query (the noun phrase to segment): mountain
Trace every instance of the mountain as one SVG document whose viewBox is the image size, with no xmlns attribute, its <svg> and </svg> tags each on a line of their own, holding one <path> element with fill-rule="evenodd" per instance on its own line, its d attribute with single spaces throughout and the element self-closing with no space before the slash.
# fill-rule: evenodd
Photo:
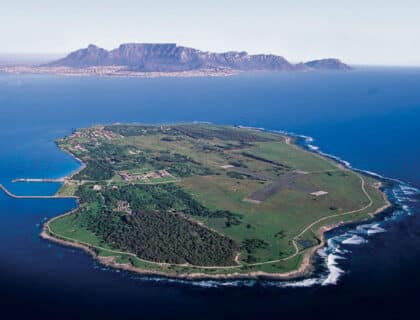
<svg viewBox="0 0 420 320">
<path fill-rule="evenodd" d="M 99 66 L 123 66 L 128 70 L 142 72 L 173 72 L 206 69 L 215 69 L 222 68 L 243 71 L 254 71 L 258 70 L 273 71 L 302 71 L 315 69 L 318 70 L 347 70 L 351 68 L 337 59 L 314 60 L 306 63 L 292 64 L 281 56 L 269 54 L 263 54 L 251 55 L 244 51 L 240 52 L 235 51 L 220 53 L 204 52 L 196 49 L 180 46 L 173 43 L 163 44 L 150 44 L 130 43 L 121 45 L 117 48 L 109 51 L 90 44 L 87 48 L 74 51 L 64 58 L 52 62 L 44 65 L 50 67 L 62 67 L 83 68 Z"/>
</svg>

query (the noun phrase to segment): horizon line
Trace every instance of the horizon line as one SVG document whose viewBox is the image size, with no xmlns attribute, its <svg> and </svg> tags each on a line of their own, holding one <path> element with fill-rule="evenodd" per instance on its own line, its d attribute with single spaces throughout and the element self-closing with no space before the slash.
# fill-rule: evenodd
<svg viewBox="0 0 420 320">
<path fill-rule="evenodd" d="M 174 42 L 126 42 L 110 49 L 103 48 L 92 43 L 74 50 L 70 50 L 69 52 L 0 52 L 0 58 L 12 58 L 25 57 L 27 58 L 34 57 L 40 58 L 44 56 L 45 58 L 52 57 L 58 58 L 65 57 L 72 52 L 86 48 L 90 45 L 94 45 L 100 48 L 102 48 L 108 51 L 115 49 L 124 44 L 174 44 L 179 45 Z M 393 67 L 412 68 L 416 68 L 420 67 L 420 63 L 416 64 L 381 64 L 358 62 L 357 63 L 347 62 L 344 58 L 336 57 L 313 58 L 309 58 L 309 60 L 302 60 L 300 61 L 292 59 L 286 58 L 283 54 L 269 53 L 251 53 L 245 50 L 239 50 L 213 51 L 208 50 L 196 49 L 205 52 L 223 53 L 228 52 L 246 52 L 251 55 L 260 54 L 274 55 L 281 56 L 285 58 L 292 63 L 299 63 L 316 60 L 333 58 L 338 59 L 350 66 L 355 67 Z M 196 48 L 184 46 L 184 47 L 197 49 Z"/>
</svg>

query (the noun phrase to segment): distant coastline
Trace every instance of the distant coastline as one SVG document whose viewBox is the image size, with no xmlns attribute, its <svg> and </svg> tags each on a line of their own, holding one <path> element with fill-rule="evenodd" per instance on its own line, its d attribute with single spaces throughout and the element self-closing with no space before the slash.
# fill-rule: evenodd
<svg viewBox="0 0 420 320">
<path fill-rule="evenodd" d="M 105 76 L 150 78 L 163 77 L 192 77 L 231 76 L 241 72 L 270 71 L 278 72 L 285 71 L 297 72 L 316 71 L 347 71 L 353 69 L 337 58 L 327 58 L 297 63 L 292 63 L 283 57 L 275 54 L 250 54 L 245 51 L 232 51 L 220 53 L 202 51 L 197 49 L 181 46 L 174 43 L 125 43 L 112 50 L 108 50 L 92 45 L 72 52 L 63 58 L 40 65 L 18 65 L 0 66 L 0 72 L 19 74 L 27 73 L 32 74 L 50 74 L 72 76 Z"/>
<path fill-rule="evenodd" d="M 121 66 L 102 66 L 82 68 L 66 67 L 31 66 L 23 65 L 19 65 L 15 66 L 0 66 L 0 73 L 17 74 L 40 74 L 66 76 L 90 76 L 111 77 L 144 78 L 175 77 L 224 77 L 237 75 L 239 71 L 224 68 L 214 69 L 204 69 L 183 71 L 171 72 L 147 72 L 131 71 Z"/>
</svg>

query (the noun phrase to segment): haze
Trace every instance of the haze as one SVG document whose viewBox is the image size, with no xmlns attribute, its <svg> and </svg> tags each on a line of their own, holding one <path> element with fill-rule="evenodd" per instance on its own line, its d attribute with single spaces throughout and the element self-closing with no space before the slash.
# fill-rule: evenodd
<svg viewBox="0 0 420 320">
<path fill-rule="evenodd" d="M 173 42 L 207 51 L 245 50 L 251 53 L 271 53 L 281 55 L 294 62 L 327 57 L 337 57 L 348 63 L 370 65 L 420 65 L 420 39 L 418 35 L 420 28 L 420 2 L 412 0 L 392 1 L 326 1 L 224 1 L 216 0 L 209 2 L 184 0 L 176 1 L 92 0 L 60 2 L 50 0 L 28 1 L 6 1 L 1 2 L 0 22 L 0 53 L 4 55 L 23 54 L 63 54 L 94 43 L 109 50 L 124 42 Z"/>
</svg>

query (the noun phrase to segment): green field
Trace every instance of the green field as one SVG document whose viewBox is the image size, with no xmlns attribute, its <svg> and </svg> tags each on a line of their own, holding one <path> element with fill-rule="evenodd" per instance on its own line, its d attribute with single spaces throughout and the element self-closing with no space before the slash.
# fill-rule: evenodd
<svg viewBox="0 0 420 320">
<path fill-rule="evenodd" d="M 209 274 L 249 273 L 255 271 L 277 274 L 297 270 L 306 251 L 320 243 L 320 227 L 346 222 L 352 222 L 369 219 L 374 212 L 386 204 L 383 194 L 378 188 L 378 180 L 341 167 L 331 160 L 299 148 L 282 135 L 250 129 L 202 124 L 179 124 L 160 126 L 132 125 L 115 125 L 82 129 L 57 142 L 60 147 L 76 155 L 87 164 L 86 168 L 67 181 L 59 191 L 58 195 L 77 195 L 80 200 L 80 208 L 74 213 L 49 222 L 50 233 L 56 237 L 88 245 L 104 256 L 115 256 L 117 262 L 126 263 L 139 268 L 174 274 L 204 273 Z M 149 173 L 166 172 L 171 175 L 144 180 L 132 177 Z"/>
</svg>

